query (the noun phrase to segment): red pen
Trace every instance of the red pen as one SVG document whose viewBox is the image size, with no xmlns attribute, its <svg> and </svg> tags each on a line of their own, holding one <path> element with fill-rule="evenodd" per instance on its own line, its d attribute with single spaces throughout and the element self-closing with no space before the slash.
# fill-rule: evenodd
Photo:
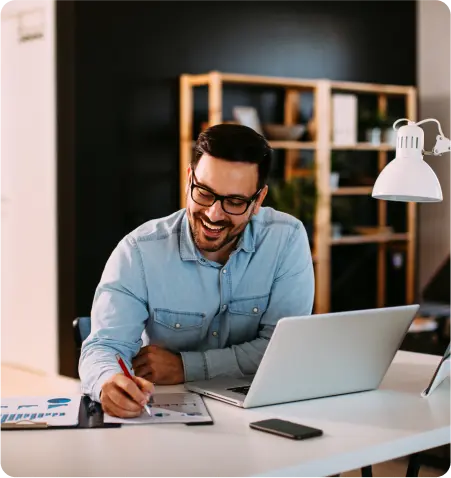
<svg viewBox="0 0 451 478">
<path fill-rule="evenodd" d="M 119 354 L 116 354 L 116 358 L 118 363 L 122 370 L 125 376 L 130 379 L 133 380 L 133 378 L 126 366 L 124 362 Z M 149 416 L 152 416 L 152 413 L 149 406 L 147 405 L 148 404 L 144 405 L 144 409 L 145 409 Z"/>
</svg>

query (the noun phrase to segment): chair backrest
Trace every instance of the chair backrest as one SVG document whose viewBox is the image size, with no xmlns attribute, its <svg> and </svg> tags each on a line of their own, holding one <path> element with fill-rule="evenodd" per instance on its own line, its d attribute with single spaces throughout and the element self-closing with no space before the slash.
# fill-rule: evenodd
<svg viewBox="0 0 451 478">
<path fill-rule="evenodd" d="M 80 349 L 83 341 L 87 338 L 90 333 L 91 329 L 91 317 L 77 317 L 73 322 L 74 336 L 76 345 L 78 349 Z"/>
</svg>

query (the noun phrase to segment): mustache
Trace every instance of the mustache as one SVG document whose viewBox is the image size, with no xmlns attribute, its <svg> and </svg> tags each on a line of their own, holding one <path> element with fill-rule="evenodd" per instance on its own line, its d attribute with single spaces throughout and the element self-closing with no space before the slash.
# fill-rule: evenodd
<svg viewBox="0 0 451 478">
<path fill-rule="evenodd" d="M 206 223 L 213 226 L 222 227 L 226 227 L 230 225 L 230 222 L 226 221 L 211 222 L 208 218 L 199 214 L 195 214 L 194 217 L 197 219 L 201 219 Z"/>
</svg>

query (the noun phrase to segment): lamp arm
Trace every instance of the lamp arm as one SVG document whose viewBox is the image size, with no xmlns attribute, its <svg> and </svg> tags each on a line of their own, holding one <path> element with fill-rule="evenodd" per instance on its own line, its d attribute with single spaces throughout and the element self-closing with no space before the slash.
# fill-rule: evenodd
<svg viewBox="0 0 451 478">
<path fill-rule="evenodd" d="M 406 118 L 402 118 L 397 120 L 393 125 L 393 130 L 397 131 L 396 125 L 402 121 L 406 121 L 409 125 L 413 125 L 418 126 L 424 123 L 429 122 L 433 122 L 437 123 L 439 132 L 440 133 L 436 138 L 436 143 L 432 151 L 428 151 L 424 150 L 422 152 L 423 155 L 430 155 L 439 156 L 446 152 L 450 152 L 451 148 L 451 143 L 450 139 L 446 138 L 444 135 L 439 121 L 433 118 L 428 118 L 420 121 L 416 123 Z"/>
</svg>

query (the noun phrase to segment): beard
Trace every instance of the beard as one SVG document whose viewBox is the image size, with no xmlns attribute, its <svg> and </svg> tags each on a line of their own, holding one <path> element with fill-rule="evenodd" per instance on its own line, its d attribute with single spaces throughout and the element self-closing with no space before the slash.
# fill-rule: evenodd
<svg viewBox="0 0 451 478">
<path fill-rule="evenodd" d="M 203 214 L 199 212 L 193 213 L 188 213 L 188 218 L 194 242 L 197 247 L 200 251 L 211 252 L 217 252 L 225 247 L 234 243 L 240 236 L 251 219 L 252 215 L 252 210 L 247 221 L 239 225 L 235 225 L 229 221 L 220 221 L 213 223 Z M 208 230 L 204 223 L 215 228 L 224 228 L 217 232 Z"/>
</svg>

